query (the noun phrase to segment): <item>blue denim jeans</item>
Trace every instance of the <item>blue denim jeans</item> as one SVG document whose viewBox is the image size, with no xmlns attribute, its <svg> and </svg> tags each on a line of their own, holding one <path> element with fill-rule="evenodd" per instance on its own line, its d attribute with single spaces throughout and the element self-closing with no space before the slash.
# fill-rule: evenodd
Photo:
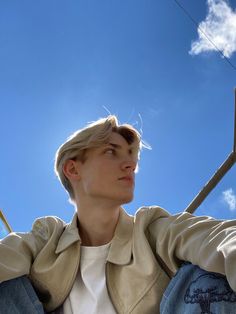
<svg viewBox="0 0 236 314">
<path fill-rule="evenodd" d="M 43 307 L 36 294 L 29 280 L 26 276 L 24 276 L 12 280 L 6 281 L 0 284 L 0 314 L 45 314 Z"/>
<path fill-rule="evenodd" d="M 160 314 L 236 314 L 236 294 L 231 290 L 225 277 L 219 274 L 207 272 L 191 264 L 184 264 L 179 270 L 174 278 L 170 282 L 162 298 L 160 309 Z M 29 280 L 26 276 L 25 276 L 4 282 L 0 284 L 0 314 L 45 314 L 43 307 L 36 294 Z M 57 314 L 62 313 L 62 307 L 53 312 Z"/>
<path fill-rule="evenodd" d="M 225 277 L 225 276 L 215 273 L 207 272 L 195 265 L 185 263 L 179 270 L 175 276 L 170 282 L 164 294 L 161 302 L 160 311 L 161 314 L 236 314 L 236 295 L 230 287 Z"/>
</svg>

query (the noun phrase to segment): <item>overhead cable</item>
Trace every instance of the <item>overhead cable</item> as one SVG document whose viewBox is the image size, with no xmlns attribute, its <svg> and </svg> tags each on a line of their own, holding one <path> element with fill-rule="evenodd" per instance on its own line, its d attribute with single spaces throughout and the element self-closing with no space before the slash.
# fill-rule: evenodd
<svg viewBox="0 0 236 314">
<path fill-rule="evenodd" d="M 214 42 L 199 25 L 189 12 L 178 0 L 174 0 L 174 1 L 190 20 L 194 23 L 197 28 L 205 37 L 213 46 L 220 54 L 229 65 L 235 70 L 236 70 L 236 67 L 223 52 L 224 51 L 220 50 Z"/>
</svg>

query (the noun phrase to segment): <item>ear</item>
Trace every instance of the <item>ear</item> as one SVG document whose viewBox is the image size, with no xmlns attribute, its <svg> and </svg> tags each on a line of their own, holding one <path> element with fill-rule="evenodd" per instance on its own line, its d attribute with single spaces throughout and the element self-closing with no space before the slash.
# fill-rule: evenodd
<svg viewBox="0 0 236 314">
<path fill-rule="evenodd" d="M 63 167 L 63 172 L 66 177 L 71 180 L 76 180 L 80 179 L 79 162 L 71 159 L 70 159 L 66 161 Z"/>
</svg>

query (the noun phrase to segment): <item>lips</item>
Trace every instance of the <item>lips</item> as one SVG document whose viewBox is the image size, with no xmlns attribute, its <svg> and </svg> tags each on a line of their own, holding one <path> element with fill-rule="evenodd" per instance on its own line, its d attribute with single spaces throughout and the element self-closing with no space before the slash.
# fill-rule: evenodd
<svg viewBox="0 0 236 314">
<path fill-rule="evenodd" d="M 121 180 L 129 182 L 132 184 L 134 184 L 134 177 L 132 176 L 125 176 L 118 179 Z"/>
</svg>

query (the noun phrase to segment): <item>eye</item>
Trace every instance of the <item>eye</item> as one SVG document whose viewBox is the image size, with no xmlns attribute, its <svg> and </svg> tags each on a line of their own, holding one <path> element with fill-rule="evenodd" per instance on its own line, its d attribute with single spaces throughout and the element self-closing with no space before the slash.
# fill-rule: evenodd
<svg viewBox="0 0 236 314">
<path fill-rule="evenodd" d="M 111 148 L 109 148 L 105 150 L 105 153 L 111 155 L 115 155 L 116 153 L 115 149 Z"/>
</svg>

